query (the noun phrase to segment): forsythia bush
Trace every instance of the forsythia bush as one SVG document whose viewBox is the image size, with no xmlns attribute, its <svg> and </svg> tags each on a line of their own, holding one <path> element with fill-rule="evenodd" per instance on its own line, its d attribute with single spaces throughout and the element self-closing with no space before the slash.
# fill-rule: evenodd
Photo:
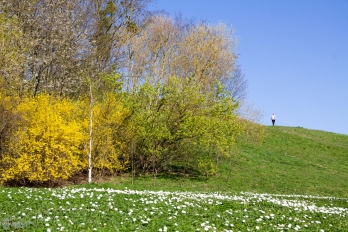
<svg viewBox="0 0 348 232">
<path fill-rule="evenodd" d="M 97 103 L 94 107 L 93 114 L 93 150 L 92 161 L 94 169 L 101 171 L 107 171 L 112 174 L 116 171 L 121 171 L 127 169 L 129 165 L 128 145 L 131 138 L 131 133 L 125 125 L 124 120 L 129 116 L 130 112 L 117 100 L 115 95 L 111 94 L 105 94 L 102 101 Z"/>
<path fill-rule="evenodd" d="M 90 104 L 82 100 L 74 101 L 67 99 L 62 100 L 55 97 L 44 94 L 30 98 L 24 98 L 14 107 L 9 103 L 13 102 L 13 97 L 6 97 L 0 94 L 0 116 L 4 125 L 8 125 L 11 120 L 8 115 L 16 115 L 20 120 L 6 131 L 0 128 L 0 146 L 7 149 L 0 149 L 0 182 L 13 182 L 25 185 L 29 183 L 36 184 L 53 184 L 67 179 L 77 172 L 88 169 L 89 134 Z M 97 174 L 111 174 L 117 171 L 123 171 L 129 167 L 129 144 L 133 134 L 125 121 L 131 114 L 113 94 L 105 94 L 102 99 L 93 106 L 92 165 Z M 4 118 L 8 119 L 5 124 Z"/>
<path fill-rule="evenodd" d="M 18 105 L 17 110 L 22 116 L 25 123 L 19 128 L 15 134 L 15 139 L 10 140 L 10 151 L 3 155 L 1 162 L 2 164 L 2 172 L 1 181 L 28 181 L 32 183 L 39 183 L 50 182 L 63 179 L 67 179 L 75 172 L 87 166 L 87 160 L 83 145 L 87 139 L 86 135 L 83 131 L 83 127 L 82 119 L 77 116 L 81 115 L 77 112 L 73 102 L 67 99 L 61 100 L 46 95 L 42 95 L 35 98 L 26 98 Z"/>
</svg>

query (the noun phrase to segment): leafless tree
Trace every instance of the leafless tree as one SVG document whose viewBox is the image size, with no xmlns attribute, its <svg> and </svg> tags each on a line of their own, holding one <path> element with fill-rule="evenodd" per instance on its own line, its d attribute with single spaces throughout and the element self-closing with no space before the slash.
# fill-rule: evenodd
<svg viewBox="0 0 348 232">
<path fill-rule="evenodd" d="M 193 84 L 196 82 L 204 83 L 205 89 L 211 89 L 216 82 L 230 78 L 235 66 L 235 62 L 237 57 L 235 50 L 236 40 L 231 30 L 223 24 L 212 26 L 202 23 L 198 24 L 186 23 L 178 19 L 174 20 L 164 15 L 157 15 L 139 35 L 128 41 L 127 50 L 128 59 L 122 70 L 128 90 L 134 89 L 138 83 L 142 83 L 147 78 L 152 84 L 165 83 L 169 76 L 176 76 L 180 78 L 191 79 Z"/>
<path fill-rule="evenodd" d="M 242 71 L 240 66 L 238 64 L 234 70 L 232 75 L 231 78 L 225 79 L 223 83 L 227 91 L 228 90 L 231 94 L 232 98 L 238 101 L 243 101 L 247 98 L 247 94 L 248 82 L 245 76 Z"/>
<path fill-rule="evenodd" d="M 73 0 L 69 1 L 63 0 L 30 0 L 26 1 L 18 0 L 1 0 L 0 11 L 6 18 L 16 18 L 21 28 L 21 39 L 28 42 L 27 46 L 20 51 L 24 54 L 21 70 L 22 79 L 26 89 L 34 95 L 40 92 L 52 92 L 62 95 L 71 95 L 79 93 L 85 80 L 84 76 L 97 77 L 99 73 L 112 71 L 117 66 L 122 65 L 122 60 L 125 55 L 124 50 L 124 44 L 130 38 L 140 32 L 147 16 L 146 5 L 150 0 L 126 0 L 122 1 L 92 0 Z M 88 87 L 83 89 L 88 93 Z"/>
<path fill-rule="evenodd" d="M 5 17 L 5 15 L 0 13 L 0 78 L 0 85 L 2 89 L 6 94 L 11 95 L 15 95 L 21 92 L 23 85 L 21 78 L 21 67 L 25 57 L 21 50 L 28 47 L 27 43 L 21 39 L 22 33 L 18 19 L 14 17 L 10 18 Z"/>
</svg>

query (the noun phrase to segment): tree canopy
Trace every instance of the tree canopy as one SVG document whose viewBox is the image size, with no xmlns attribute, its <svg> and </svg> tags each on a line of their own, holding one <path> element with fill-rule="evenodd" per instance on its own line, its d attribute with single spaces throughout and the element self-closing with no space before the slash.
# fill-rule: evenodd
<svg viewBox="0 0 348 232">
<path fill-rule="evenodd" d="M 216 174 L 220 159 L 229 159 L 233 154 L 233 148 L 240 138 L 249 138 L 250 143 L 262 140 L 262 127 L 252 122 L 254 110 L 240 115 L 240 104 L 246 97 L 247 82 L 238 63 L 237 40 L 230 28 L 223 24 L 214 25 L 186 21 L 179 17 L 174 19 L 162 13 L 147 11 L 148 0 L 66 0 L 23 0 L 4 1 L 0 3 L 0 166 L 0 182 L 6 184 L 57 185 L 93 168 L 96 176 L 114 175 L 118 173 L 130 171 L 134 174 L 169 172 L 179 169 L 186 173 L 195 170 L 206 177 Z M 245 114 L 252 115 L 249 119 Z"/>
</svg>

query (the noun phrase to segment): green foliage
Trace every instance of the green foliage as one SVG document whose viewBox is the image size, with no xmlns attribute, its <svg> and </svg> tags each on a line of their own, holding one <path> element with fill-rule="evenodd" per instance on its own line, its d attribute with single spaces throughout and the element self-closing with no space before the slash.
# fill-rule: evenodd
<svg viewBox="0 0 348 232">
<path fill-rule="evenodd" d="M 117 7 L 112 1 L 108 1 L 105 8 L 106 9 L 100 10 L 100 15 L 102 16 L 103 24 L 104 29 L 109 29 L 111 25 L 111 20 L 114 15 L 115 15 L 117 8 Z"/>
<path fill-rule="evenodd" d="M 120 81 L 120 74 L 116 73 L 107 73 L 103 75 L 101 75 L 102 84 L 99 87 L 99 89 L 103 91 L 105 94 L 105 92 L 109 92 L 113 93 L 118 92 L 122 89 L 122 84 Z"/>
<path fill-rule="evenodd" d="M 213 163 L 211 159 L 207 158 L 199 158 L 198 163 L 198 167 L 200 171 L 201 171 L 203 175 L 207 177 L 207 178 L 212 175 L 216 175 L 217 173 L 217 166 Z"/>
<path fill-rule="evenodd" d="M 137 24 L 136 23 L 131 21 L 127 21 L 127 31 L 135 34 L 136 33 L 139 31 L 138 28 Z"/>
<path fill-rule="evenodd" d="M 133 125 L 137 134 L 136 143 L 136 152 L 137 156 L 135 161 L 139 169 L 144 171 L 153 170 L 165 170 L 169 168 L 173 162 L 177 164 L 182 164 L 186 167 L 198 167 L 198 161 L 201 149 L 196 149 L 200 147 L 208 147 L 215 152 L 210 154 L 211 159 L 215 159 L 217 154 L 227 155 L 229 149 L 234 143 L 234 138 L 240 131 L 234 112 L 236 105 L 222 90 L 218 85 L 215 93 L 208 94 L 201 91 L 201 86 L 198 84 L 193 85 L 189 80 L 179 80 L 178 78 L 172 77 L 169 82 L 163 85 L 159 84 L 153 86 L 148 82 L 144 83 L 136 94 L 133 107 L 134 107 Z"/>
</svg>

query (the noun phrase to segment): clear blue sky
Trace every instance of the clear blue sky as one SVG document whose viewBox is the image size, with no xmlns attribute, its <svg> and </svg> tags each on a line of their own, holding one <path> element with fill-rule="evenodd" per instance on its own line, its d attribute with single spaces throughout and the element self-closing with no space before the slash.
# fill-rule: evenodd
<svg viewBox="0 0 348 232">
<path fill-rule="evenodd" d="M 190 0 L 157 0 L 150 9 L 163 10 L 173 15 L 180 12 L 184 18 L 193 19 L 197 21 L 204 20 L 210 24 L 216 24 L 222 22 L 234 29 L 235 35 L 239 38 L 238 51 L 240 55 L 239 62 L 249 84 L 248 91 L 248 100 L 264 112 L 264 116 L 260 122 L 265 125 L 271 125 L 270 115 L 275 112 L 277 118 L 276 125 L 301 127 L 338 133 L 348 135 L 348 0 Z"/>
</svg>

